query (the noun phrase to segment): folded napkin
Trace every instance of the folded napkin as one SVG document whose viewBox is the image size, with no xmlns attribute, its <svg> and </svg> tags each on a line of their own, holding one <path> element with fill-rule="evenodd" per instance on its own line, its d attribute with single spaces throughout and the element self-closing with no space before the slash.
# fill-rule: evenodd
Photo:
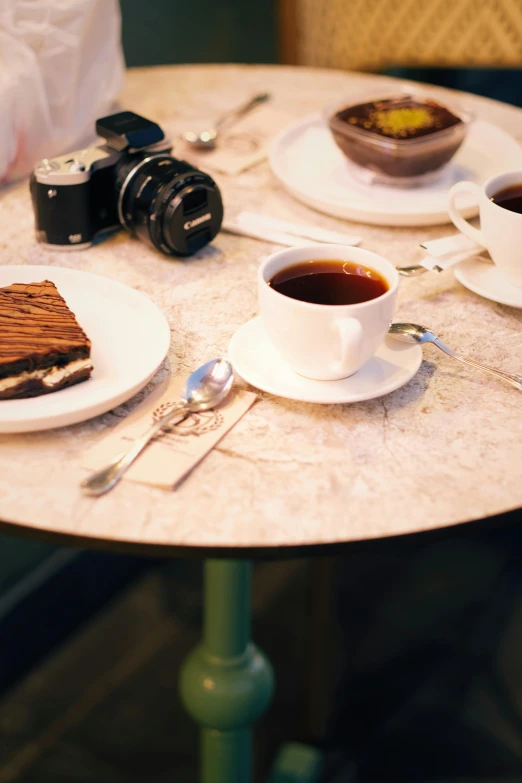
<svg viewBox="0 0 522 783">
<path fill-rule="evenodd" d="M 151 485 L 164 489 L 172 489 L 192 470 L 239 420 L 253 404 L 256 398 L 254 393 L 241 390 L 235 390 L 214 410 L 191 414 L 181 420 L 174 418 L 179 423 L 157 437 L 137 459 L 124 475 L 124 479 Z M 82 465 L 92 470 L 99 470 L 132 445 L 133 440 L 140 436 L 175 403 L 179 401 L 186 379 L 178 376 L 159 384 L 134 411 L 105 438 L 85 454 Z"/>
<path fill-rule="evenodd" d="M 286 126 L 291 120 L 291 114 L 263 104 L 254 109 L 242 118 L 220 129 L 215 148 L 211 150 L 199 150 L 184 142 L 180 155 L 195 165 L 204 169 L 209 168 L 221 173 L 229 175 L 237 175 L 266 159 L 270 143 L 276 134 Z M 204 128 L 206 123 L 200 123 Z"/>
<path fill-rule="evenodd" d="M 430 271 L 434 271 L 439 272 L 449 268 L 463 261 L 486 252 L 486 250 L 483 246 L 476 243 L 461 233 L 423 242 L 419 245 L 428 252 L 419 263 Z"/>
<path fill-rule="evenodd" d="M 229 218 L 225 220 L 222 227 L 226 232 L 246 236 L 264 241 L 287 246 L 303 246 L 318 243 L 331 243 L 351 246 L 358 245 L 361 241 L 361 237 L 328 230 L 308 224 L 300 224 L 262 214 L 246 211 L 242 211 L 234 218 Z"/>
</svg>

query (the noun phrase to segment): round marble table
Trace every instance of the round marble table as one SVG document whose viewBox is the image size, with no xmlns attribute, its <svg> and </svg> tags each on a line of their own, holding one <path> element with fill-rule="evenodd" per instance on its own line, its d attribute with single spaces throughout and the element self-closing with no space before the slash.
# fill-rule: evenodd
<svg viewBox="0 0 522 783">
<path fill-rule="evenodd" d="M 522 506 L 521 397 L 512 388 L 457 364 L 433 348 L 425 348 L 422 369 L 407 386 L 383 398 L 353 405 L 313 406 L 260 394 L 258 402 L 174 493 L 124 481 L 107 496 L 94 500 L 80 493 L 81 455 L 140 402 L 146 391 L 114 411 L 83 424 L 52 431 L 0 437 L 0 518 L 9 532 L 31 532 L 89 545 L 242 557 L 273 549 L 330 545 L 438 529 L 502 513 Z M 114 278 L 146 293 L 166 314 L 173 332 L 169 357 L 151 384 L 171 373 L 184 372 L 225 351 L 233 331 L 257 313 L 255 273 L 260 258 L 275 249 L 271 244 L 221 233 L 213 244 L 188 261 L 168 258 L 122 232 L 85 252 L 55 253 L 36 245 L 27 181 L 6 188 L 0 195 L 0 264 L 43 264 L 75 267 Z M 204 646 L 186 667 L 184 697 L 206 730 L 207 759 L 203 780 L 248 783 L 245 728 L 263 708 L 270 691 L 270 668 L 248 642 L 248 591 L 240 594 L 248 579 L 247 561 L 209 560 L 206 592 L 213 605 L 207 616 Z M 121 104 L 161 123 L 173 134 L 190 126 L 204 112 L 206 117 L 233 106 L 252 93 L 270 90 L 274 106 L 296 119 L 338 99 L 346 91 L 390 83 L 384 77 L 300 68 L 260 66 L 178 66 L 130 70 Z M 467 291 L 449 271 L 401 281 L 397 319 L 426 324 L 461 352 L 512 372 L 522 366 L 521 311 L 495 304 Z M 296 202 L 277 184 L 266 163 L 236 177 L 217 176 L 229 215 L 246 207 L 330 228 L 352 230 L 356 226 L 319 214 Z M 365 247 L 382 254 L 398 265 L 414 264 L 419 258 L 418 242 L 450 232 L 448 226 L 413 229 L 356 225 Z M 220 681 L 216 660 L 237 661 L 226 673 L 254 684 L 242 704 L 230 701 L 227 720 L 213 712 L 207 684 Z M 461 94 L 460 103 L 517 136 L 522 136 L 522 110 L 477 97 Z M 227 776 L 212 776 L 217 757 L 230 766 Z"/>
</svg>

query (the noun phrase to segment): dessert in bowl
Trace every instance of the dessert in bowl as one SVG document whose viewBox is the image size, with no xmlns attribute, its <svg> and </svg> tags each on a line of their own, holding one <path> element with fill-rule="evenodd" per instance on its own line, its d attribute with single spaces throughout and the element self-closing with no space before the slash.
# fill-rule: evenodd
<svg viewBox="0 0 522 783">
<path fill-rule="evenodd" d="M 423 95 L 398 92 L 392 95 L 377 97 L 365 102 L 346 103 L 326 110 L 326 121 L 336 143 L 349 161 L 358 167 L 377 176 L 378 181 L 393 185 L 408 186 L 421 184 L 436 176 L 441 168 L 451 160 L 465 139 L 471 118 L 469 114 L 454 109 Z"/>
</svg>

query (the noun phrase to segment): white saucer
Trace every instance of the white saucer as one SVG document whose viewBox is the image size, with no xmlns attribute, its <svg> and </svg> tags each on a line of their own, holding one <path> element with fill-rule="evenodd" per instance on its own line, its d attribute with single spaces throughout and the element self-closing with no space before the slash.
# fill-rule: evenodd
<svg viewBox="0 0 522 783">
<path fill-rule="evenodd" d="M 447 166 L 441 169 L 440 176 L 431 182 L 415 188 L 399 188 L 360 182 L 354 169 L 337 146 L 321 115 L 315 114 L 306 117 L 282 131 L 273 141 L 270 152 L 269 161 L 273 172 L 294 197 L 311 207 L 329 215 L 377 225 L 410 226 L 450 223 L 447 210 L 448 190 L 458 180 L 471 180 L 480 184 L 500 171 L 522 167 L 522 149 L 512 137 L 496 126 L 481 120 L 474 121 L 471 125 L 464 143 Z M 463 217 L 472 217 L 479 211 L 472 195 L 463 194 L 456 202 Z"/>
<path fill-rule="evenodd" d="M 327 404 L 359 402 L 388 394 L 404 385 L 416 374 L 422 361 L 422 350 L 419 344 L 409 344 L 387 337 L 373 357 L 352 377 L 335 381 L 320 381 L 304 378 L 293 371 L 273 346 L 265 331 L 261 317 L 256 317 L 239 328 L 232 338 L 229 347 L 229 356 L 235 371 L 254 387 L 281 397 L 307 402 Z"/>
<path fill-rule="evenodd" d="M 164 315 L 145 295 L 125 285 L 105 277 L 73 269 L 38 265 L 0 266 L 0 288 L 15 283 L 39 282 L 47 279 L 54 283 L 91 341 L 93 370 L 91 379 L 65 389 L 33 398 L 0 401 L 0 433 L 7 433 L 35 431 L 73 424 L 104 413 L 129 399 L 147 383 L 165 358 L 170 344 L 170 329 Z"/>
<path fill-rule="evenodd" d="M 454 270 L 455 277 L 459 282 L 470 290 L 479 295 L 495 302 L 517 308 L 522 308 L 522 288 L 513 285 L 494 264 L 476 259 L 470 259 L 459 264 Z"/>
</svg>

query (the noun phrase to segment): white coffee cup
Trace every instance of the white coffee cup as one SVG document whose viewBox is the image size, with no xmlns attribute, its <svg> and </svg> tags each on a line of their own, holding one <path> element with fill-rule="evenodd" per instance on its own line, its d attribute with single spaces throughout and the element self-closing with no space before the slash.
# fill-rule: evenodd
<svg viewBox="0 0 522 783">
<path fill-rule="evenodd" d="M 522 214 L 513 212 L 498 205 L 491 199 L 501 191 L 513 185 L 522 184 L 522 171 L 510 171 L 490 178 L 482 185 L 466 181 L 456 183 L 449 191 L 449 215 L 455 226 L 466 236 L 487 249 L 494 263 L 510 282 L 522 288 Z M 473 194 L 479 203 L 480 229 L 473 227 L 459 212 L 455 202 L 460 193 Z"/>
<path fill-rule="evenodd" d="M 260 311 L 267 333 L 276 348 L 296 372 L 308 378 L 319 380 L 335 380 L 344 378 L 356 373 L 374 353 L 386 335 L 392 320 L 397 298 L 399 276 L 394 266 L 384 258 L 367 250 L 332 244 L 290 248 L 278 252 L 266 259 L 260 266 L 258 274 L 258 288 Z M 296 264 L 319 260 L 336 260 L 364 265 L 379 273 L 388 285 L 388 290 L 377 298 L 357 304 L 339 305 L 323 305 L 296 300 L 275 290 L 268 284 L 275 274 Z"/>
</svg>

